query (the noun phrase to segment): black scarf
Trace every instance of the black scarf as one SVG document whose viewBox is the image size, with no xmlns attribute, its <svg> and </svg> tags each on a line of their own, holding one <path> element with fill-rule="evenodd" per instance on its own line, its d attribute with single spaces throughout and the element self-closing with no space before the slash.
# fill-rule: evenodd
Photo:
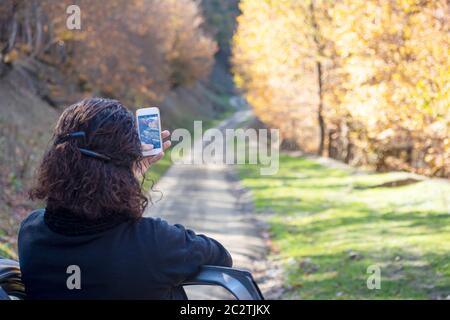
<svg viewBox="0 0 450 320">
<path fill-rule="evenodd" d="M 50 208 L 47 206 L 44 216 L 44 220 L 46 224 L 53 232 L 69 236 L 87 235 L 99 233 L 115 227 L 124 222 L 131 220 L 129 216 L 123 213 L 113 212 L 96 219 L 90 219 L 82 215 L 73 212 L 65 208 Z"/>
</svg>

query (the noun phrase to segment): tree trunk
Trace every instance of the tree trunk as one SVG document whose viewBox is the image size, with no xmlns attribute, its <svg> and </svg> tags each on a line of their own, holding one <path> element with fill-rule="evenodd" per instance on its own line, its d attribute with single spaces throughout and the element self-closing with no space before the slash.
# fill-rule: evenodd
<svg viewBox="0 0 450 320">
<path fill-rule="evenodd" d="M 325 133 L 325 123 L 323 115 L 323 97 L 322 76 L 322 66 L 320 61 L 317 61 L 316 64 L 317 71 L 318 89 L 319 100 L 318 107 L 318 115 L 317 113 L 318 118 L 319 130 L 320 130 L 319 141 L 318 153 L 321 157 L 322 156 L 324 151 Z"/>
<path fill-rule="evenodd" d="M 316 46 L 316 68 L 318 84 L 318 93 L 319 97 L 318 110 L 317 116 L 319 127 L 320 133 L 319 138 L 318 155 L 322 156 L 324 152 L 325 136 L 325 123 L 323 115 L 323 87 L 322 83 L 323 75 L 322 63 L 320 59 L 324 56 L 324 42 L 320 35 L 321 30 L 316 18 L 315 11 L 316 13 L 315 4 L 313 0 L 311 0 L 309 6 L 311 24 L 313 31 L 313 39 Z"/>
<path fill-rule="evenodd" d="M 35 26 L 36 34 L 34 48 L 32 55 L 32 57 L 39 55 L 40 51 L 41 51 L 43 39 L 43 35 L 42 16 L 41 9 L 37 6 L 35 2 L 33 4 L 35 16 Z"/>
</svg>

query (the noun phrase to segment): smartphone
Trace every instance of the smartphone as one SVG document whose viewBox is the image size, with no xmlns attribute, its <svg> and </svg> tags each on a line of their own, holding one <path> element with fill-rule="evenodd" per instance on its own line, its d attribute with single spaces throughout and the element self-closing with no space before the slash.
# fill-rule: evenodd
<svg viewBox="0 0 450 320">
<path fill-rule="evenodd" d="M 158 107 L 151 107 L 149 108 L 144 108 L 136 110 L 137 123 L 137 127 L 142 146 L 143 155 L 148 156 L 157 155 L 163 151 L 162 146 L 160 113 Z M 149 150 L 149 145 L 153 145 L 153 149 Z"/>
</svg>

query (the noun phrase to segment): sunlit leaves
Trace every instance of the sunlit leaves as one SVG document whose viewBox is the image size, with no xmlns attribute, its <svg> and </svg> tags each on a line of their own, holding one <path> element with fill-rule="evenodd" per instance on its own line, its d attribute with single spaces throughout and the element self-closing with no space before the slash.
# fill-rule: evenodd
<svg viewBox="0 0 450 320">
<path fill-rule="evenodd" d="M 328 155 L 356 164 L 372 164 L 379 169 L 402 168 L 432 175 L 450 176 L 450 150 L 448 144 L 450 129 L 450 109 L 449 8 L 447 0 L 411 0 L 362 1 L 344 0 L 335 1 L 317 0 L 293 1 L 245 0 L 241 3 L 242 15 L 238 18 L 239 26 L 234 39 L 234 68 L 236 82 L 244 91 L 256 114 L 270 126 L 281 127 L 283 138 L 296 140 L 298 145 L 308 151 L 315 151 L 317 136 L 317 83 L 313 68 L 315 62 L 320 61 L 324 68 L 323 82 L 324 114 L 326 119 Z M 314 10 L 307 10 L 312 2 Z"/>
</svg>

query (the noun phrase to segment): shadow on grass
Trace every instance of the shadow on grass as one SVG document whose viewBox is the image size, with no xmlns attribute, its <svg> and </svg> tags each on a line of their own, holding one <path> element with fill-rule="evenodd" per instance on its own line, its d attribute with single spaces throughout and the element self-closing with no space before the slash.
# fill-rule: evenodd
<svg viewBox="0 0 450 320">
<path fill-rule="evenodd" d="M 407 179 L 402 179 L 391 181 L 385 182 L 377 185 L 357 186 L 354 188 L 358 189 L 362 189 L 381 188 L 392 188 L 405 186 L 417 183 L 423 181 L 423 180 L 411 178 L 405 178 Z"/>
<path fill-rule="evenodd" d="M 423 183 L 405 177 L 406 173 L 356 174 L 346 170 L 324 167 L 307 159 L 282 156 L 280 160 L 280 169 L 278 174 L 270 177 L 260 176 L 257 167 L 245 166 L 240 170 L 244 185 L 252 189 L 257 211 L 275 212 L 271 220 L 271 231 L 275 246 L 279 249 L 279 256 L 286 261 L 288 297 L 308 299 L 366 299 L 389 298 L 393 299 L 414 298 L 446 298 L 450 293 L 450 215 L 444 198 L 450 189 L 448 185 L 438 185 L 429 180 Z M 367 290 L 367 267 L 373 264 L 381 265 L 382 272 L 382 290 Z"/>
<path fill-rule="evenodd" d="M 296 299 L 442 299 L 447 297 L 450 291 L 450 280 L 434 271 L 433 264 L 441 262 L 448 258 L 444 255 L 432 254 L 419 256 L 399 248 L 394 248 L 382 254 L 366 251 L 360 251 L 357 258 L 347 252 L 341 252 L 333 254 L 319 254 L 290 260 L 287 267 L 286 297 Z M 374 274 L 367 268 L 370 266 L 378 266 L 380 271 L 380 289 L 369 289 L 366 282 Z"/>
<path fill-rule="evenodd" d="M 388 221 L 406 222 L 405 227 L 412 228 L 419 227 L 423 227 L 427 229 L 431 232 L 444 231 L 449 228 L 450 224 L 450 214 L 447 212 L 434 212 L 414 211 L 411 211 L 400 214 L 394 212 L 390 212 L 383 214 L 382 219 Z"/>
</svg>

